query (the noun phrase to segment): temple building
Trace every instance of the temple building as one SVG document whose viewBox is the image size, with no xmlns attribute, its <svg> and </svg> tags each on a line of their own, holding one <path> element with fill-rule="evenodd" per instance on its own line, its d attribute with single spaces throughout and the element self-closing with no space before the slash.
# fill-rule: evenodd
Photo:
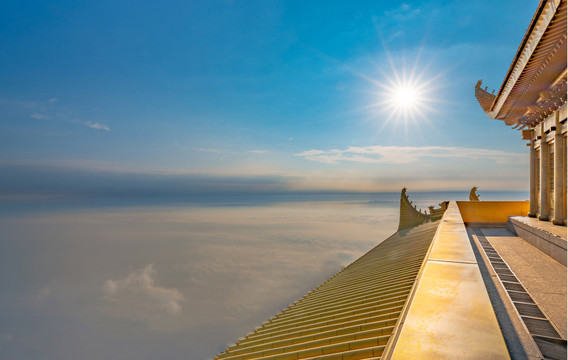
<svg viewBox="0 0 568 360">
<path fill-rule="evenodd" d="M 405 188 L 401 190 L 399 227 L 396 233 L 243 337 L 216 356 L 218 360 L 255 360 L 461 359 L 567 359 L 567 235 L 566 226 L 566 69 L 567 1 L 542 0 L 497 94 L 487 91 L 479 81 L 475 87 L 475 95 L 486 114 L 520 130 L 530 149 L 530 199 L 526 201 L 481 201 L 474 186 L 469 193 L 469 201 L 445 201 L 427 211 L 418 210 L 410 199 Z"/>
<path fill-rule="evenodd" d="M 503 121 L 508 125 L 522 132 L 522 139 L 527 140 L 530 151 L 530 217 L 536 217 L 540 220 L 549 221 L 556 225 L 566 225 L 567 164 L 566 160 L 567 114 L 566 96 L 567 90 L 567 2 L 558 0 L 541 1 L 497 94 L 487 92 L 487 87 L 483 88 L 481 80 L 475 85 L 475 96 L 488 117 Z"/>
</svg>

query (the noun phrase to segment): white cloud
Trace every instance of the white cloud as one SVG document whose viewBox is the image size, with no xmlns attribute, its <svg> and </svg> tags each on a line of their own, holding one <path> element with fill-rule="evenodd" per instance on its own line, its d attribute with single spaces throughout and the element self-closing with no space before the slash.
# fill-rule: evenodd
<svg viewBox="0 0 568 360">
<path fill-rule="evenodd" d="M 83 122 L 83 124 L 88 127 L 99 130 L 110 131 L 110 127 L 107 125 L 98 123 L 96 122 L 87 121 Z"/>
<path fill-rule="evenodd" d="M 33 113 L 29 116 L 32 118 L 40 120 L 47 120 L 51 119 L 51 116 L 45 114 L 37 113 Z"/>
<path fill-rule="evenodd" d="M 102 289 L 103 295 L 102 299 L 105 303 L 103 311 L 114 317 L 140 320 L 147 323 L 150 328 L 163 328 L 168 326 L 163 322 L 181 315 L 182 309 L 181 303 L 186 299 L 177 289 L 161 287 L 155 284 L 155 279 L 156 271 L 153 264 L 149 264 L 143 268 L 132 272 L 123 278 L 116 280 L 110 279 L 104 282 Z"/>
<path fill-rule="evenodd" d="M 375 145 L 377 146 L 355 147 L 349 147 L 343 150 L 336 149 L 328 150 L 310 150 L 295 154 L 309 160 L 332 164 L 343 162 L 370 163 L 380 163 L 401 164 L 417 162 L 426 158 L 455 159 L 488 160 L 498 163 L 524 163 L 526 155 L 519 153 L 512 153 L 499 150 L 483 149 L 459 147 L 435 146 L 412 147 L 390 146 Z"/>
<path fill-rule="evenodd" d="M 246 152 L 250 153 L 259 154 L 263 154 L 269 152 L 268 150 L 250 150 Z"/>
<path fill-rule="evenodd" d="M 88 121 L 82 121 L 78 119 L 74 119 L 70 121 L 74 123 L 82 124 L 88 127 L 99 130 L 110 131 L 110 127 L 108 125 L 102 124 L 96 122 Z"/>
<path fill-rule="evenodd" d="M 52 104 L 58 101 L 58 99 L 56 98 L 51 98 L 47 101 Z"/>
</svg>

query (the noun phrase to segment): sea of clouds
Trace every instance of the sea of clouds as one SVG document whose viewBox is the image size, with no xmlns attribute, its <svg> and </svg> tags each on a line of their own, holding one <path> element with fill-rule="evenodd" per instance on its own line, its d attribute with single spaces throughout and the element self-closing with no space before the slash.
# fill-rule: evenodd
<svg viewBox="0 0 568 360">
<path fill-rule="evenodd" d="M 251 206 L 159 206 L 104 208 L 88 208 L 6 216 L 0 219 L 3 235 L 0 239 L 0 357 L 4 359 L 157 359 L 208 359 L 316 286 L 392 234 L 397 226 L 398 202 L 321 202 L 288 202 Z"/>
</svg>

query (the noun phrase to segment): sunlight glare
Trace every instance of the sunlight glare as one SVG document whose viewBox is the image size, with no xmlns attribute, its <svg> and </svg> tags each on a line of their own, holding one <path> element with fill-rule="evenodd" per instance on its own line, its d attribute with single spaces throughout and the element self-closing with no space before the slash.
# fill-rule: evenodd
<svg viewBox="0 0 568 360">
<path fill-rule="evenodd" d="M 401 107 L 407 108 L 412 107 L 415 103 L 417 99 L 417 95 L 416 90 L 412 88 L 407 86 L 403 86 L 395 90 L 393 96 L 395 102 Z"/>
<path fill-rule="evenodd" d="M 392 72 L 389 73 L 381 69 L 382 80 L 371 79 L 372 83 L 380 90 L 373 93 L 377 101 L 368 107 L 378 109 L 374 114 L 375 119 L 380 119 L 380 125 L 379 132 L 389 124 L 393 126 L 393 132 L 397 129 L 399 125 L 403 126 L 406 135 L 411 128 L 413 133 L 420 136 L 420 128 L 422 124 L 433 127 L 430 118 L 431 114 L 438 112 L 435 104 L 441 102 L 433 96 L 441 86 L 439 80 L 442 72 L 431 77 L 427 75 L 428 65 L 419 70 L 418 59 L 412 68 L 406 68 L 404 59 L 398 62 L 400 67 L 395 66 L 395 62 L 388 56 Z"/>
<path fill-rule="evenodd" d="M 423 125 L 429 126 L 432 130 L 436 130 L 434 124 L 431 120 L 433 115 L 439 113 L 439 104 L 445 102 L 440 96 L 439 91 L 443 86 L 445 72 L 431 73 L 429 63 L 421 66 L 420 61 L 422 48 L 418 49 L 414 63 L 409 67 L 404 55 L 393 58 L 385 47 L 384 57 L 375 64 L 378 71 L 378 77 L 373 77 L 351 68 L 348 69 L 359 77 L 371 83 L 374 88 L 369 92 L 372 96 L 370 103 L 362 108 L 370 111 L 370 120 L 378 125 L 377 134 L 381 134 L 385 127 L 391 127 L 393 133 L 397 133 L 401 125 L 404 131 L 404 135 L 407 137 L 410 129 L 414 136 L 421 136 L 420 132 Z"/>
</svg>

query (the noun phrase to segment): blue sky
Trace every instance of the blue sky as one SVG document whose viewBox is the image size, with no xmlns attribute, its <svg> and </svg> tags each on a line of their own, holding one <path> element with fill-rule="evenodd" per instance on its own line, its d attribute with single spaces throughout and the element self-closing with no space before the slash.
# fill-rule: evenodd
<svg viewBox="0 0 568 360">
<path fill-rule="evenodd" d="M 420 191 L 469 188 L 524 190 L 527 186 L 527 152 L 518 132 L 484 116 L 473 95 L 473 87 L 480 77 L 492 89 L 499 88 L 537 5 L 537 0 L 496 1 L 428 1 L 416 2 L 372 1 L 338 2 L 272 1 L 185 1 L 161 3 L 143 1 L 13 2 L 3 4 L 0 16 L 0 174 L 15 170 L 50 175 L 37 180 L 33 188 L 47 191 L 42 179 L 51 178 L 74 183 L 71 172 L 107 174 L 96 179 L 120 176 L 176 176 L 180 182 L 200 176 L 256 183 L 261 179 L 277 179 L 287 190 L 391 191 L 406 185 Z M 386 99 L 379 84 L 415 66 L 423 84 L 428 81 L 425 117 L 385 121 L 390 114 L 375 105 Z M 0 185 L 0 193 L 22 193 L 4 175 Z M 92 187 L 103 186 L 105 180 L 93 181 Z"/>
</svg>

